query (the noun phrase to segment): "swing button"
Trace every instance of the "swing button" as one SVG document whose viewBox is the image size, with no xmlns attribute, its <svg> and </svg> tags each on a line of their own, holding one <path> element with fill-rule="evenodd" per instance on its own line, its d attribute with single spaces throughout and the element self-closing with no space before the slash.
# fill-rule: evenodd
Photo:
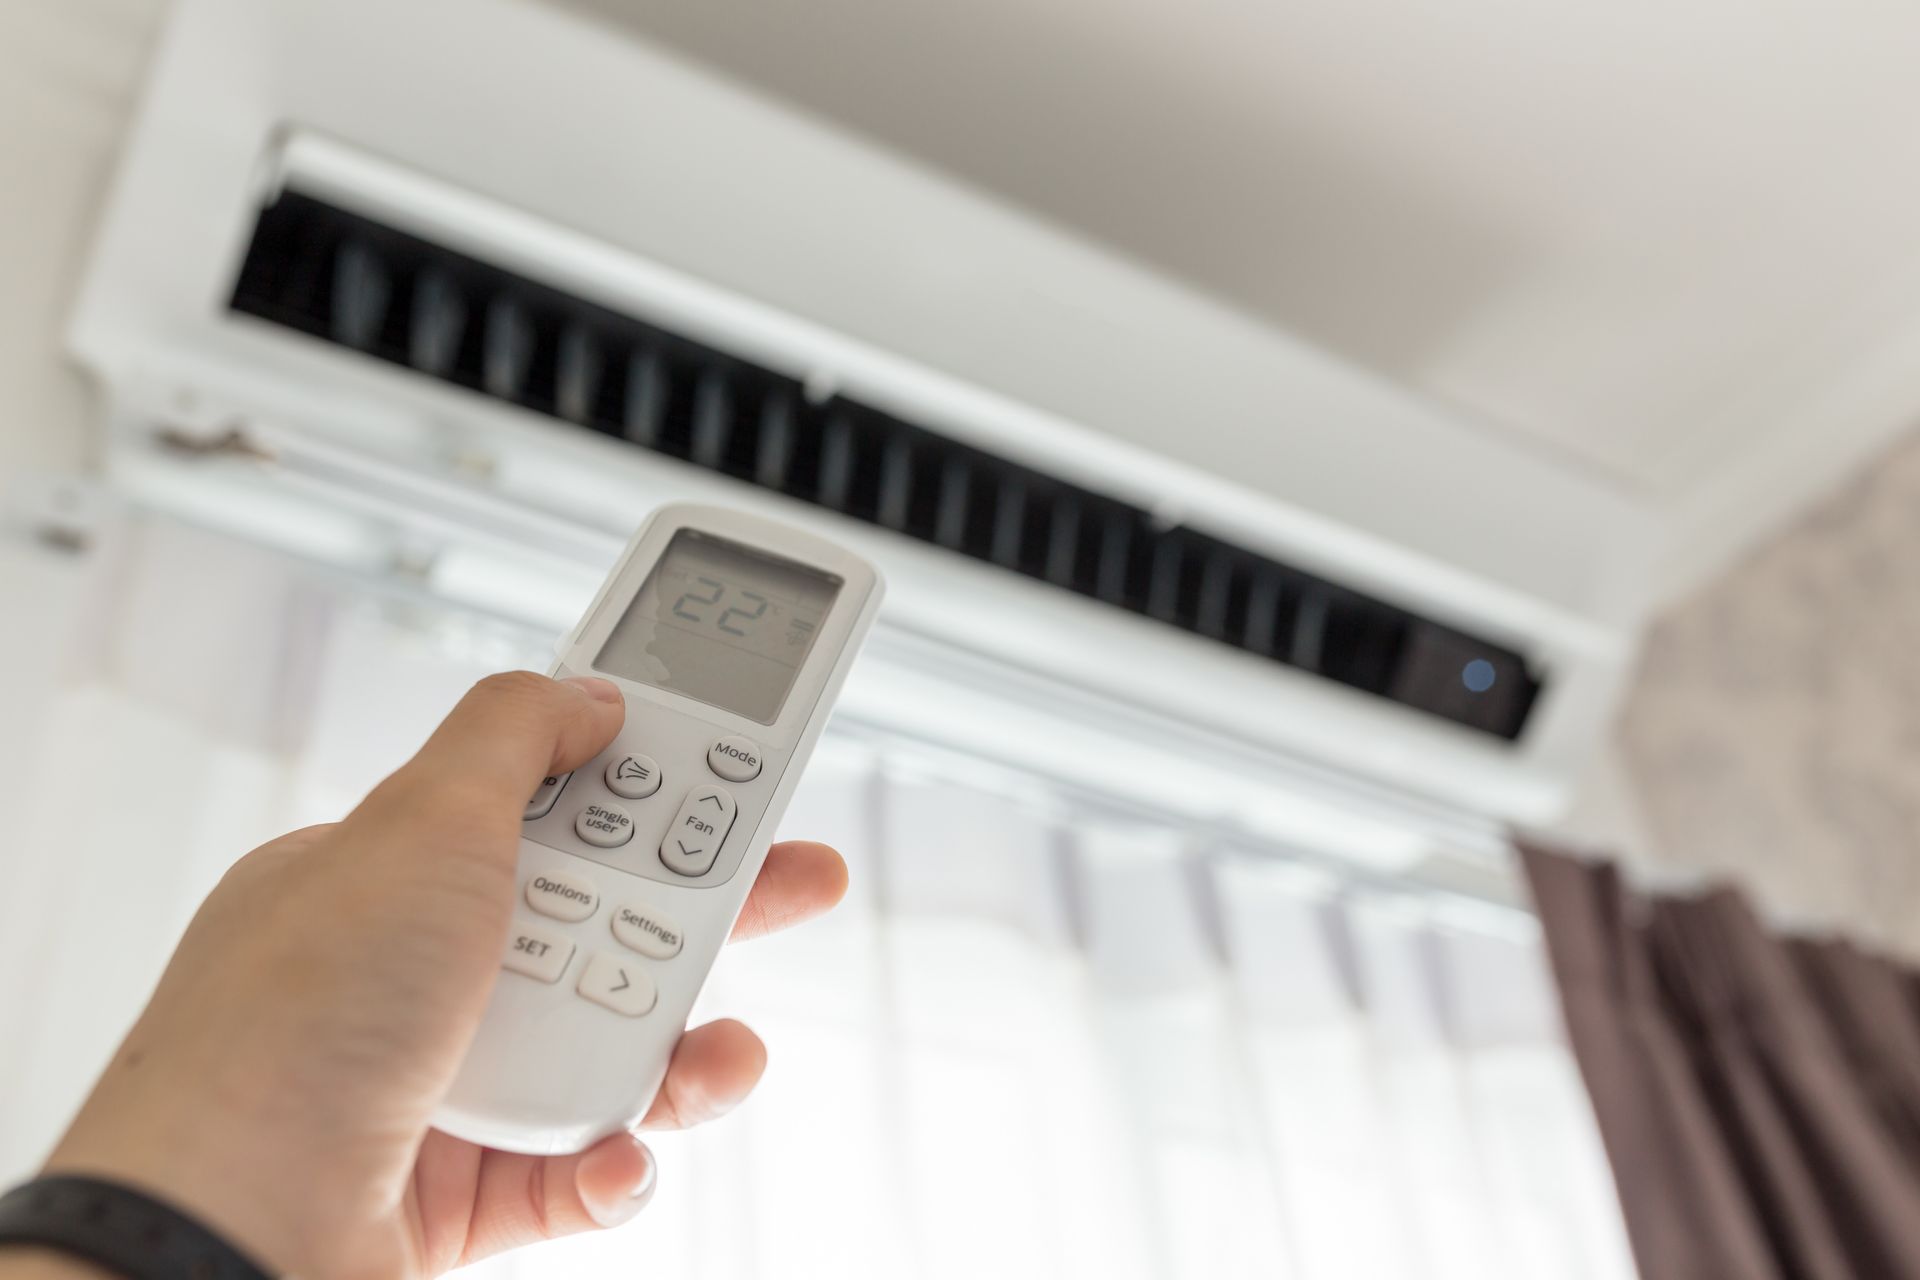
<svg viewBox="0 0 1920 1280">
<path fill-rule="evenodd" d="M 603 775 L 606 785 L 614 794 L 627 799 L 642 799 L 651 796 L 659 789 L 661 780 L 658 764 L 649 756 L 637 754 L 626 754 L 608 763 Z"/>
<path fill-rule="evenodd" d="M 736 808 L 733 798 L 722 788 L 710 785 L 693 788 L 688 794 L 660 846 L 660 858 L 664 865 L 678 874 L 691 877 L 703 875 L 712 868 L 734 820 Z"/>
</svg>

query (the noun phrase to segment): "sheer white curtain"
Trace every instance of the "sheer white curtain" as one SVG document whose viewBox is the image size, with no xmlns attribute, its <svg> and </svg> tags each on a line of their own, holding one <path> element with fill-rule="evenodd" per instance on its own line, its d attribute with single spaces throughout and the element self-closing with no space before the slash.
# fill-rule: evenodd
<svg viewBox="0 0 1920 1280">
<path fill-rule="evenodd" d="M 1631 1276 L 1607 1174 L 1559 1028 L 1538 945 L 1523 918 L 1349 891 L 1267 849 L 1222 847 L 1022 787 L 968 764 L 843 731 L 829 736 L 786 823 L 788 832 L 838 843 L 854 867 L 852 899 L 828 920 L 727 955 L 706 996 L 707 1013 L 748 1018 L 772 1046 L 766 1085 L 743 1110 L 698 1134 L 661 1136 L 662 1181 L 654 1208 L 618 1233 L 557 1243 L 480 1269 L 495 1277 L 976 1277 L 1610 1278 Z M 0 904 L 0 1176 L 30 1169 L 131 1017 L 197 899 L 235 855 L 284 827 L 335 816 L 407 751 L 478 673 L 545 662 L 545 638 L 306 571 L 266 553 L 154 519 L 136 519 L 88 555 L 1 539 L 0 796 L 8 884 Z"/>
</svg>

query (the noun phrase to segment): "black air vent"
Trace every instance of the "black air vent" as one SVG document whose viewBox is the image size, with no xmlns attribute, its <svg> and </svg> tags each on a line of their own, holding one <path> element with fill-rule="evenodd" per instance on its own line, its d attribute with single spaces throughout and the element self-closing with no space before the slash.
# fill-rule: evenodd
<svg viewBox="0 0 1920 1280">
<path fill-rule="evenodd" d="M 1075 486 L 841 396 L 812 402 L 797 380 L 290 190 L 262 211 L 232 298 L 233 309 L 497 399 L 827 508 L 1294 668 L 1510 740 L 1519 736 L 1541 685 L 1518 653 L 1189 528 L 1162 528 L 1139 507 Z"/>
</svg>

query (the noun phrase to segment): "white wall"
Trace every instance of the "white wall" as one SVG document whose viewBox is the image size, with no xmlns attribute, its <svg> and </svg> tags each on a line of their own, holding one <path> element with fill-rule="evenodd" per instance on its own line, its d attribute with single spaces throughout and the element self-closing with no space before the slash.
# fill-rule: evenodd
<svg viewBox="0 0 1920 1280">
<path fill-rule="evenodd" d="M 0 3 L 0 171 L 0 481 L 31 469 L 81 467 L 92 457 L 90 397 L 85 382 L 61 353 L 61 331 L 77 274 L 165 0 L 61 0 L 51 3 Z"/>
</svg>

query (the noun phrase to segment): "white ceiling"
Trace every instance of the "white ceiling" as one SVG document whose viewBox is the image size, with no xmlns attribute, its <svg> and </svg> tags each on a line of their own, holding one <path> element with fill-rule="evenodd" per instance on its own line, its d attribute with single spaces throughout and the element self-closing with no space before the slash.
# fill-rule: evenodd
<svg viewBox="0 0 1920 1280">
<path fill-rule="evenodd" d="M 1160 0 L 972 0 L 964 6 L 828 0 L 801 5 L 684 0 L 572 0 L 741 79 L 1094 236 L 1442 401 L 1491 430 L 1514 433 L 1694 522 L 1780 496 L 1781 478 L 1833 465 L 1832 453 L 1876 444 L 1920 408 L 1920 376 L 1900 377 L 1920 316 L 1920 8 L 1863 0 L 1492 0 L 1420 6 L 1376 0 L 1170 5 Z M 1781 475 L 1727 481 L 1743 465 Z M 1765 468 L 1746 455 L 1780 444 Z"/>
</svg>

